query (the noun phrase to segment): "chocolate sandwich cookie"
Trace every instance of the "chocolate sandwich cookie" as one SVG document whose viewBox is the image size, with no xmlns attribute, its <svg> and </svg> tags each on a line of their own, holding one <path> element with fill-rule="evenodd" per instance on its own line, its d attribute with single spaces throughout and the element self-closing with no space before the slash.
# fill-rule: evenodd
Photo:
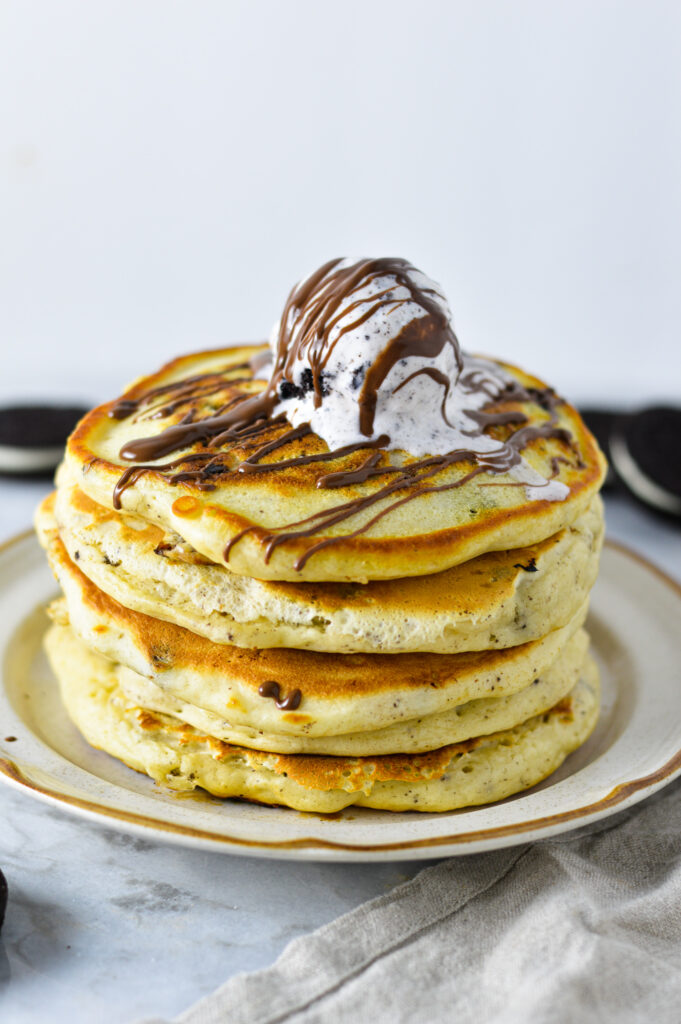
<svg viewBox="0 0 681 1024">
<path fill-rule="evenodd" d="M 32 405 L 0 407 L 0 474 L 15 475 L 41 475 L 51 473 L 60 461 L 67 437 L 87 410 L 76 406 Z"/>
<path fill-rule="evenodd" d="M 681 409 L 667 406 L 656 406 L 631 415 L 618 418 L 613 426 L 610 438 L 610 453 L 616 471 L 628 488 L 637 498 L 661 512 L 681 517 Z"/>
</svg>

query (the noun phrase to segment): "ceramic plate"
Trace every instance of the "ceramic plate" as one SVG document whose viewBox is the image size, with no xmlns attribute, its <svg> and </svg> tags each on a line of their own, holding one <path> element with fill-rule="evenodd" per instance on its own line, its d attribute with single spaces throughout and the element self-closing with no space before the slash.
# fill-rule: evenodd
<svg viewBox="0 0 681 1024">
<path fill-rule="evenodd" d="M 538 787 L 494 805 L 443 814 L 393 813 L 351 808 L 334 816 L 321 816 L 198 795 L 174 795 L 105 754 L 89 748 L 66 717 L 41 647 L 41 638 L 47 624 L 44 606 L 57 590 L 34 535 L 26 533 L 0 548 L 0 649 L 3 653 L 3 672 L 0 690 L 0 778 L 27 794 L 110 827 L 192 846 L 267 857 L 330 860 L 419 859 L 477 852 L 542 838 L 592 822 L 643 799 L 681 773 L 681 706 L 679 676 L 681 657 L 681 588 L 639 557 L 612 543 L 606 546 L 587 624 L 602 674 L 603 700 L 600 721 L 590 740 Z"/>
</svg>

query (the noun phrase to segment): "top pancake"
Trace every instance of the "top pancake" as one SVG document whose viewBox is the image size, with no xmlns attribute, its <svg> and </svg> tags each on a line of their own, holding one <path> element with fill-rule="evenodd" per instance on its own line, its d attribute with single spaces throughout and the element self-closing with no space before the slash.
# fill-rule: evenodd
<svg viewBox="0 0 681 1024">
<path fill-rule="evenodd" d="M 258 465 L 277 467 L 263 472 L 239 472 L 240 463 L 291 429 L 285 422 L 272 423 L 265 432 L 208 449 L 200 442 L 144 464 L 148 467 L 120 493 L 122 508 L 180 534 L 200 553 L 235 572 L 261 579 L 361 582 L 435 573 L 484 553 L 537 543 L 574 522 L 591 502 L 604 477 L 604 458 L 575 409 L 560 400 L 554 403 L 554 423 L 571 437 L 535 437 L 521 450 L 525 461 L 545 478 L 553 477 L 570 489 L 563 501 L 530 499 L 510 474 L 485 473 L 461 483 L 476 465 L 471 462 L 455 463 L 433 474 L 426 485 L 450 488 L 424 494 L 424 484 L 410 484 L 333 523 L 333 510 L 349 502 L 374 496 L 391 476 L 333 488 L 317 486 L 324 474 L 355 471 L 366 461 L 367 451 L 355 451 L 324 462 L 318 458 L 329 454 L 326 444 L 313 433 L 293 440 L 258 459 Z M 158 435 L 179 423 L 191 411 L 195 422 L 214 414 L 232 400 L 259 393 L 266 385 L 253 377 L 248 361 L 263 347 L 215 350 L 182 357 L 132 385 L 122 396 L 133 412 L 120 420 L 110 414 L 122 408 L 119 400 L 96 408 L 83 419 L 67 444 L 67 472 L 93 500 L 112 508 L 115 488 L 131 464 L 118 454 L 131 440 Z M 535 400 L 497 403 L 490 411 L 519 410 L 531 427 L 549 423 L 552 413 L 540 393 Z M 219 456 L 220 471 L 203 479 L 172 479 L 205 465 L 208 454 Z M 381 451 L 379 465 L 407 467 L 417 461 L 407 452 Z M 542 382 L 507 364 L 499 364 L 525 388 L 546 391 Z M 502 441 L 510 433 L 509 425 L 486 428 Z M 268 548 L 269 542 L 284 532 L 287 538 Z M 181 459 L 182 465 L 166 468 Z"/>
</svg>

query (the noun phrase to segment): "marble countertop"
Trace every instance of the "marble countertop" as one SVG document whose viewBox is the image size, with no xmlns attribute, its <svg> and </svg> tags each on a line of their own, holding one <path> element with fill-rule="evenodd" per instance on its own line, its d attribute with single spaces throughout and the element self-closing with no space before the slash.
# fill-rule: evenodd
<svg viewBox="0 0 681 1024">
<path fill-rule="evenodd" d="M 0 942 L 0 1019 L 8 1024 L 32 1024 L 48 1020 L 53 1024 L 127 1024 L 149 1015 L 175 1015 L 237 973 L 269 965 L 291 939 L 319 927 L 367 899 L 385 893 L 417 872 L 423 863 L 415 862 L 378 865 L 279 862 L 196 851 L 143 839 L 80 821 L 3 786 L 0 790 L 0 866 L 9 881 L 10 899 Z M 681 581 L 681 530 L 626 500 L 617 498 L 607 500 L 608 535 L 625 542 Z M 28 526 L 35 505 L 50 484 L 0 481 L 0 541 Z"/>
</svg>

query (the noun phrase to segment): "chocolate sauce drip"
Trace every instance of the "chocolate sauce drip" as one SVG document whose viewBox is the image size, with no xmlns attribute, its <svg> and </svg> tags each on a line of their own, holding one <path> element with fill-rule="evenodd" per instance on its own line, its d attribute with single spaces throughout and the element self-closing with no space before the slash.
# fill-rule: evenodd
<svg viewBox="0 0 681 1024">
<path fill-rule="evenodd" d="M 294 689 L 285 699 L 281 695 L 281 691 L 280 684 L 273 680 L 268 680 L 259 686 L 258 692 L 261 697 L 273 699 L 278 709 L 283 710 L 295 710 L 300 706 L 302 695 L 300 689 Z"/>
<path fill-rule="evenodd" d="M 204 483 L 206 475 L 215 475 L 210 471 L 220 457 L 214 454 L 194 453 L 161 465 L 143 465 L 130 467 L 124 471 L 114 487 L 112 505 L 117 510 L 121 510 L 121 495 L 128 487 L 133 485 L 141 475 L 147 472 L 155 472 L 167 477 L 170 483 L 176 484 L 185 480 L 193 480 L 199 486 Z M 171 473 L 172 470 L 192 463 L 199 463 L 200 468 L 183 473 Z M 220 472 L 229 471 L 225 464 L 220 464 Z"/>
<path fill-rule="evenodd" d="M 288 541 L 315 536 L 380 502 L 383 506 L 361 527 L 337 537 L 324 537 L 308 547 L 294 564 L 300 571 L 313 554 L 333 544 L 365 533 L 384 515 L 421 495 L 459 488 L 480 473 L 506 473 L 521 461 L 521 451 L 534 440 L 553 438 L 572 447 L 571 434 L 556 425 L 556 413 L 561 401 L 551 389 L 541 390 L 510 383 L 500 392 L 498 383 L 477 367 L 465 371 L 458 343 L 434 291 L 417 287 L 411 278 L 414 268 L 402 259 L 374 259 L 343 267 L 340 260 L 330 261 L 291 291 L 282 316 L 272 372 L 262 392 L 232 395 L 229 387 L 250 378 L 230 378 L 225 374 L 246 369 L 255 372 L 267 363 L 268 353 L 257 354 L 248 364 L 190 377 L 116 402 L 108 414 L 119 420 L 138 413 L 168 415 L 185 403 L 191 406 L 181 421 L 156 435 L 129 441 L 121 449 L 120 458 L 140 464 L 125 470 L 114 489 L 113 505 L 120 510 L 122 493 L 148 471 L 160 473 L 172 484 L 191 482 L 200 489 L 213 490 L 218 479 L 235 472 L 240 476 L 282 471 L 288 468 L 335 461 L 369 450 L 360 465 L 319 475 L 316 487 L 330 489 L 360 486 L 375 480 L 378 488 L 272 531 L 251 525 L 233 537 L 224 549 L 225 562 L 240 539 L 255 534 L 268 562 L 276 548 Z M 385 436 L 325 452 L 297 455 L 272 462 L 261 461 L 313 433 L 308 423 L 280 431 L 287 422 L 283 414 L 274 414 L 283 394 L 314 390 L 314 404 L 319 408 L 325 396 L 324 369 L 340 337 L 386 307 L 394 308 L 411 300 L 427 312 L 409 323 L 366 369 L 358 401 L 361 433 L 370 438 L 380 389 L 396 362 L 416 356 L 434 359 L 450 345 L 459 371 L 455 382 L 435 366 L 419 368 L 398 386 L 396 392 L 417 375 L 426 374 L 444 389 L 440 412 L 446 422 L 446 400 L 453 385 L 467 394 L 482 393 L 489 399 L 484 410 L 466 410 L 465 415 L 477 425 L 466 436 L 478 436 L 489 427 L 519 426 L 492 453 L 481 453 L 467 447 L 401 464 L 392 463 L 386 451 L 391 439 Z M 550 416 L 539 426 L 530 426 L 523 411 L 488 408 L 511 402 L 535 402 Z M 409 298 L 395 299 L 395 284 L 366 299 L 354 297 L 370 282 L 389 275 L 408 291 Z M 437 484 L 431 479 L 457 463 L 473 463 L 473 468 L 456 481 Z M 199 403 L 224 389 L 226 401 L 212 414 L 196 420 Z M 205 449 L 160 465 L 147 464 L 194 445 Z M 293 368 L 303 360 L 310 379 L 297 385 Z M 236 447 L 257 445 L 252 454 L 236 456 Z M 552 460 L 552 477 L 557 475 L 560 456 Z"/>
<path fill-rule="evenodd" d="M 249 362 L 236 365 L 227 366 L 221 371 L 213 371 L 184 378 L 174 382 L 143 391 L 136 398 L 123 398 L 114 403 L 107 414 L 111 418 L 122 420 L 134 415 L 143 405 L 152 405 L 155 400 L 164 397 L 169 400 L 169 404 L 152 409 L 153 418 L 169 415 L 177 409 L 183 402 L 190 401 L 195 402 L 223 389 L 229 384 L 239 383 L 251 378 L 226 378 L 225 373 L 251 369 Z"/>
<path fill-rule="evenodd" d="M 308 548 L 294 563 L 294 568 L 299 572 L 314 554 L 335 543 L 356 537 L 364 533 L 389 512 L 422 495 L 456 489 L 480 474 L 487 472 L 498 473 L 507 472 L 520 462 L 522 449 L 532 440 L 540 438 L 571 441 L 568 432 L 555 426 L 552 421 L 535 427 L 527 427 L 517 431 L 497 451 L 482 454 L 471 449 L 458 449 L 443 455 L 424 458 L 403 467 L 382 467 L 365 463 L 359 470 L 329 475 L 335 487 L 346 486 L 349 477 L 351 483 L 363 482 L 373 476 L 384 474 L 398 474 L 396 479 L 369 495 L 355 498 L 274 531 L 268 531 L 256 526 L 248 527 L 236 534 L 227 545 L 223 556 L 228 562 L 235 544 L 248 534 L 256 534 L 261 544 L 265 546 L 265 563 L 269 562 L 275 549 L 286 541 L 311 536 L 349 518 L 400 490 L 417 488 L 401 498 L 389 504 L 356 530 L 340 537 L 327 537 Z M 476 467 L 457 481 L 444 484 L 420 486 L 426 481 L 450 466 L 462 462 L 476 462 Z M 515 486 L 503 482 L 500 486 Z"/>
<path fill-rule="evenodd" d="M 113 405 L 108 414 L 110 418 L 121 420 L 126 418 L 133 414 L 137 411 L 141 400 L 121 399 Z"/>
<path fill-rule="evenodd" d="M 382 457 L 380 452 L 372 452 L 356 471 L 343 471 L 324 475 L 318 479 L 316 487 L 330 489 L 364 483 L 371 477 L 391 472 L 403 472 L 399 467 L 379 467 L 378 464 Z"/>
<path fill-rule="evenodd" d="M 127 461 L 146 461 L 160 458 L 198 443 L 207 444 L 219 435 L 223 435 L 225 440 L 239 440 L 239 430 L 250 426 L 259 420 L 266 421 L 272 412 L 275 405 L 266 392 L 241 399 L 229 410 L 221 414 L 208 417 L 196 422 L 182 423 L 168 427 L 158 435 L 138 439 L 129 442 L 121 448 L 120 457 Z"/>
<path fill-rule="evenodd" d="M 260 459 L 286 445 L 307 436 L 312 433 L 309 424 L 304 424 L 296 428 L 293 428 L 275 440 L 264 445 L 259 448 L 242 462 L 239 467 L 239 472 L 257 472 L 263 468 L 258 465 Z"/>
<path fill-rule="evenodd" d="M 380 435 L 376 440 L 353 444 L 324 453 L 312 454 L 272 463 L 261 464 L 254 459 L 262 457 L 265 453 L 261 449 L 238 465 L 238 473 L 264 473 L 290 467 L 336 460 L 365 449 L 381 448 L 386 446 L 390 440 L 387 435 Z M 281 446 L 278 442 L 287 443 L 294 439 L 291 435 L 295 432 L 291 431 L 277 441 L 265 446 L 270 452 Z M 331 476 L 340 476 L 344 474 L 329 474 L 318 479 L 316 486 L 321 488 L 328 485 L 324 482 Z M 304 435 L 312 432 L 308 425 L 303 425 L 307 428 Z M 331 486 L 343 486 L 340 484 Z"/>
<path fill-rule="evenodd" d="M 470 431 L 461 431 L 467 436 L 476 436 L 488 426 L 499 425 L 506 425 L 514 423 L 522 424 L 527 423 L 527 418 L 521 411 L 510 411 L 495 413 L 491 413 L 480 410 L 464 410 L 465 415 L 477 424 L 478 429 Z"/>
<path fill-rule="evenodd" d="M 530 557 L 527 564 L 519 563 L 515 563 L 513 567 L 515 568 L 519 568 L 526 572 L 533 573 L 539 571 L 536 565 L 536 561 L 535 557 Z"/>
</svg>

